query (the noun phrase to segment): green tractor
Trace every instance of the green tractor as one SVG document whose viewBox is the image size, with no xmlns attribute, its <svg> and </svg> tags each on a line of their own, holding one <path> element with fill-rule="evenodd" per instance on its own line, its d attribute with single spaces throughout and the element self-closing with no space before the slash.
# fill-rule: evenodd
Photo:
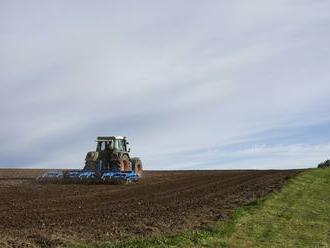
<svg viewBox="0 0 330 248">
<path fill-rule="evenodd" d="M 87 153 L 85 160 L 85 165 L 84 170 L 89 171 L 94 171 L 102 173 L 104 171 L 132 171 L 140 175 L 142 174 L 143 170 L 142 163 L 140 159 L 136 157 L 131 158 L 129 154 L 130 150 L 126 137 L 118 136 L 100 136 L 102 137 L 97 137 L 96 142 L 97 142 L 96 151 L 91 151 Z"/>
<path fill-rule="evenodd" d="M 103 136 L 101 137 L 97 137 L 96 141 L 97 143 L 96 150 L 88 152 L 85 159 L 85 165 L 83 170 L 50 171 L 37 178 L 38 181 L 43 182 L 70 182 L 95 183 L 130 182 L 139 180 L 141 178 L 143 170 L 142 163 L 140 159 L 136 157 L 132 158 L 130 156 L 130 151 L 126 137 L 118 136 Z"/>
</svg>

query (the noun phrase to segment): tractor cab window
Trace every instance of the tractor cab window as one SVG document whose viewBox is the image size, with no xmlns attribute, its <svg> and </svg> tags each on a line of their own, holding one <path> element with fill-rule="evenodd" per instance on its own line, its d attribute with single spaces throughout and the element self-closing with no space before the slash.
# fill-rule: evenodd
<svg viewBox="0 0 330 248">
<path fill-rule="evenodd" d="M 96 151 L 100 151 L 104 150 L 105 146 L 104 142 L 98 142 L 97 145 Z"/>
<path fill-rule="evenodd" d="M 95 150 L 99 151 L 103 151 L 107 149 L 113 149 L 113 142 L 109 141 L 99 141 L 97 145 L 97 149 Z"/>
<path fill-rule="evenodd" d="M 119 151 L 125 151 L 124 140 L 115 140 L 114 145 L 115 149 Z"/>
<path fill-rule="evenodd" d="M 125 147 L 124 140 L 120 140 L 119 143 L 119 147 L 121 151 L 125 151 Z"/>
</svg>

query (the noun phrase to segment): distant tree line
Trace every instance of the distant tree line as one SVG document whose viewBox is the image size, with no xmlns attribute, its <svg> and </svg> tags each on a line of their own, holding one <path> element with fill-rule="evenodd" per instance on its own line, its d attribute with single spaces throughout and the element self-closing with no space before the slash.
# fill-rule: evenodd
<svg viewBox="0 0 330 248">
<path fill-rule="evenodd" d="M 330 167 L 330 160 L 327 160 L 323 162 L 319 164 L 318 163 L 318 168 L 326 168 Z"/>
</svg>

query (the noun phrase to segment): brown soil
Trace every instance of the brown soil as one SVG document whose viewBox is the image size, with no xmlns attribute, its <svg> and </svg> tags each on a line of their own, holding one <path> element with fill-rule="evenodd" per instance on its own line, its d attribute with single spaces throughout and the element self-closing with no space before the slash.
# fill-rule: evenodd
<svg viewBox="0 0 330 248">
<path fill-rule="evenodd" d="M 12 247 L 32 246 L 50 247 L 55 246 L 64 240 L 97 241 L 120 239 L 135 236 L 147 236 L 162 233 L 171 233 L 190 228 L 198 228 L 212 221 L 227 219 L 234 209 L 252 202 L 257 198 L 278 189 L 288 177 L 295 175 L 298 171 L 294 170 L 278 171 L 195 171 L 145 172 L 143 178 L 138 183 L 127 185 L 88 185 L 66 184 L 38 184 L 32 179 L 43 171 L 33 170 L 0 170 L 0 248 L 5 246 Z"/>
</svg>

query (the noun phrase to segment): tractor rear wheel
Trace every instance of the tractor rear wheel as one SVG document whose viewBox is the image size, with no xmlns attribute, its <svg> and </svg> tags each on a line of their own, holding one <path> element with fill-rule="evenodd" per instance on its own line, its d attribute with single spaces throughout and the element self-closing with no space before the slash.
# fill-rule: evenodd
<svg viewBox="0 0 330 248">
<path fill-rule="evenodd" d="M 131 160 L 132 166 L 132 170 L 139 175 L 142 175 L 143 171 L 143 168 L 142 163 L 140 159 L 141 158 L 134 157 L 136 158 L 132 158 Z"/>
<path fill-rule="evenodd" d="M 120 160 L 113 160 L 110 162 L 111 166 L 111 170 L 120 171 L 121 167 L 121 163 Z"/>
<path fill-rule="evenodd" d="M 132 170 L 130 161 L 128 156 L 125 153 L 120 159 L 112 160 L 111 163 L 112 166 L 111 166 L 114 170 L 123 171 L 128 171 Z"/>
<path fill-rule="evenodd" d="M 122 156 L 120 164 L 121 164 L 120 167 L 121 167 L 121 171 L 128 171 L 132 170 L 132 166 L 130 162 L 129 158 L 126 154 Z"/>
</svg>

